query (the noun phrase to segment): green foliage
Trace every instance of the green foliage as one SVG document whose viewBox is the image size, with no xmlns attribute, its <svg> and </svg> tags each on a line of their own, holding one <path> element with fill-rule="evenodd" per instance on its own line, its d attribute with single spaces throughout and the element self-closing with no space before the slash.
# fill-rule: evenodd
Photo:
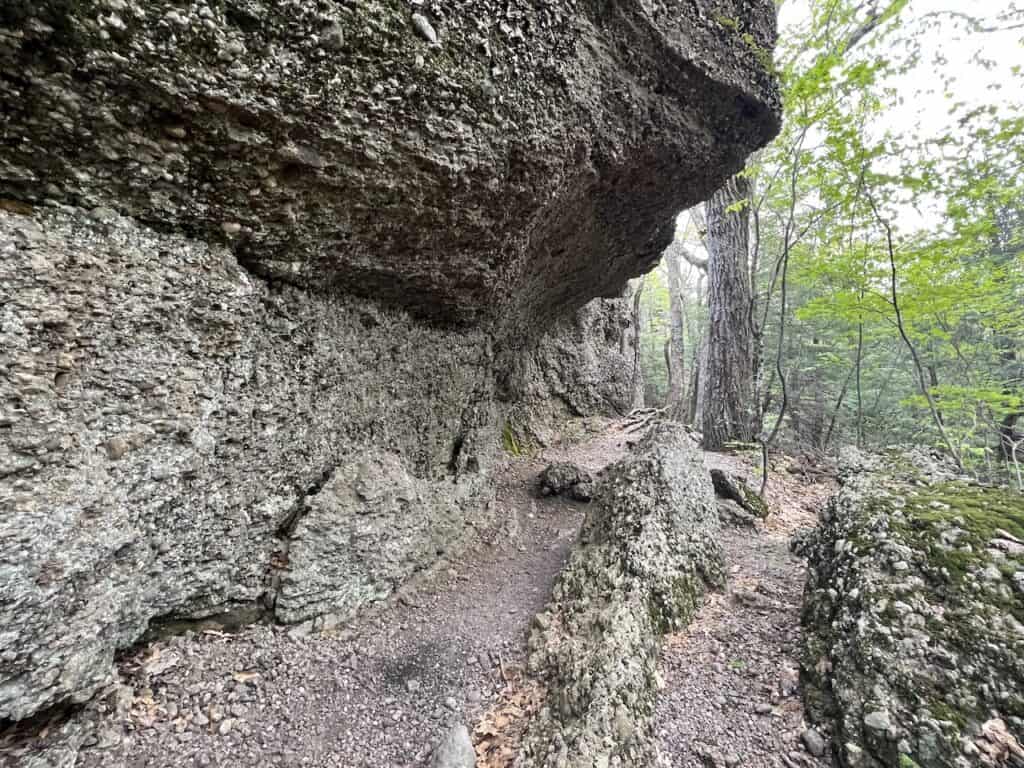
<svg viewBox="0 0 1024 768">
<path fill-rule="evenodd" d="M 752 204 L 758 227 L 757 278 L 766 350 L 772 356 L 779 337 L 779 265 L 788 265 L 786 333 L 782 354 L 792 409 L 785 423 L 790 440 L 821 446 L 833 412 L 837 423 L 832 443 L 856 441 L 861 431 L 867 444 L 902 442 L 941 444 L 911 356 L 898 331 L 885 224 L 894 230 L 892 259 L 902 324 L 921 364 L 921 372 L 950 441 L 979 474 L 1015 476 L 998 452 L 1000 424 L 1024 412 L 1024 105 L 1005 98 L 1006 82 L 987 94 L 956 86 L 958 71 L 922 61 L 929 36 L 952 34 L 949 25 L 963 19 L 973 34 L 985 34 L 992 24 L 963 15 L 921 14 L 903 0 L 882 4 L 875 16 L 856 0 L 808 0 L 807 11 L 783 29 L 777 63 L 784 90 L 785 128 L 751 167 L 756 190 Z M 929 105 L 948 102 L 947 129 L 918 124 L 897 132 L 885 117 L 912 100 Z M 1018 21 L 1021 12 L 1009 6 L 996 17 L 1007 27 Z M 771 404 L 780 400 L 779 382 L 767 375 L 766 394 Z M 969 65 L 979 71 L 994 65 L 979 54 Z M 1020 93 L 1022 68 L 1006 69 Z"/>
<path fill-rule="evenodd" d="M 504 450 L 509 454 L 517 457 L 523 455 L 523 450 L 517 437 L 515 428 L 510 420 L 506 420 L 502 430 L 502 442 Z"/>
</svg>

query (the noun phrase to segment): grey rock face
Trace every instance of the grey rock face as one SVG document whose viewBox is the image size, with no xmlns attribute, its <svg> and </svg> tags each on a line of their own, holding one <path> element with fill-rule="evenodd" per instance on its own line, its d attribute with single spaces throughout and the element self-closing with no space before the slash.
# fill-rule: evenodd
<svg viewBox="0 0 1024 768">
<path fill-rule="evenodd" d="M 411 13 L 407 4 L 363 0 L 326 6 L 294 1 L 237 0 L 172 7 L 162 3 L 119 2 L 103 9 L 64 0 L 13 0 L 0 9 L 0 102 L 8 119 L 0 175 L 0 195 L 36 203 L 47 196 L 93 209 L 98 206 L 231 245 L 239 260 L 261 275 L 305 286 L 331 287 L 394 303 L 435 319 L 469 321 L 487 317 L 521 329 L 569 313 L 594 296 L 615 296 L 628 278 L 653 264 L 671 237 L 673 215 L 707 196 L 779 127 L 776 84 L 764 66 L 775 42 L 774 4 L 768 0 L 701 0 L 660 10 L 637 0 L 610 5 L 514 1 L 499 12 L 488 0 L 463 0 L 456 7 Z"/>
<path fill-rule="evenodd" d="M 613 466 L 599 484 L 597 500 L 588 514 L 579 541 L 555 587 L 551 606 L 536 618 L 530 641 L 530 668 L 548 678 L 549 703 L 529 731 L 516 765 L 522 768 L 545 766 L 652 765 L 659 758 L 652 738 L 650 717 L 657 688 L 656 662 L 660 635 L 682 627 L 690 620 L 706 587 L 724 584 L 722 556 L 716 538 L 718 524 L 712 487 L 693 442 L 680 424 L 656 424 L 631 455 Z"/>
<path fill-rule="evenodd" d="M 809 713 L 832 730 L 835 750 L 843 766 L 862 768 L 889 766 L 973 766 L 1024 763 L 1024 606 L 1024 597 L 1012 588 L 1012 576 L 1022 561 L 991 545 L 1005 528 L 1013 536 L 1024 535 L 1024 501 L 1018 494 L 973 486 L 933 457 L 892 452 L 880 457 L 859 454 L 843 467 L 843 488 L 826 509 L 816 534 L 803 542 L 809 568 L 802 621 L 804 629 L 802 679 Z"/>
<path fill-rule="evenodd" d="M 460 482 L 443 483 L 415 478 L 399 456 L 371 449 L 354 458 L 352 463 L 338 468 L 322 490 L 305 500 L 308 507 L 297 524 L 288 549 L 288 569 L 282 572 L 276 615 L 284 622 L 298 622 L 329 612 L 346 619 L 364 604 L 387 597 L 396 585 L 443 552 L 457 550 L 459 540 L 474 515 L 467 515 L 467 510 L 478 512 L 489 497 L 489 487 L 477 473 Z"/>
<path fill-rule="evenodd" d="M 632 300 L 626 295 L 613 299 L 595 299 L 577 312 L 555 322 L 538 342 L 523 349 L 515 347 L 500 350 L 496 366 L 499 398 L 507 403 L 505 429 L 519 448 L 549 445 L 563 436 L 563 428 L 577 418 L 598 414 L 616 416 L 628 413 L 637 404 L 639 373 L 636 367 L 636 330 L 633 326 Z"/>
<path fill-rule="evenodd" d="M 498 368 L 504 372 L 499 381 L 503 397 L 515 403 L 524 413 L 523 426 L 533 430 L 568 418 L 600 413 L 626 414 L 635 406 L 635 391 L 634 344 L 630 301 L 624 298 L 595 300 L 576 313 L 558 320 L 544 337 L 524 354 L 519 354 Z"/>
<path fill-rule="evenodd" d="M 431 768 L 476 768 L 476 757 L 468 727 L 462 723 L 452 728 L 435 750 L 430 763 Z"/>
<path fill-rule="evenodd" d="M 346 611 L 438 556 L 428 543 L 457 542 L 469 521 L 485 521 L 483 479 L 496 446 L 491 343 L 484 332 L 438 330 L 365 302 L 315 296 L 287 287 L 272 290 L 240 268 L 228 250 L 134 226 L 126 220 L 112 225 L 61 212 L 29 218 L 0 211 L 0 409 L 0 718 L 20 718 L 62 699 L 83 700 L 106 678 L 114 651 L 135 641 L 156 618 L 202 617 L 270 601 L 283 569 L 283 616 L 297 618 L 334 599 Z M 313 535 L 334 523 L 330 541 L 342 549 L 329 555 Z M 303 498 L 311 492 L 310 513 L 304 516 Z M 343 510 L 354 519 L 336 521 Z M 314 492 L 329 477 L 326 492 Z"/>
<path fill-rule="evenodd" d="M 768 0 L 701 0 L 663 12 L 637 0 L 607 5 L 513 1 L 497 16 L 489 0 L 466 0 L 449 11 L 423 8 L 418 22 L 404 3 L 235 0 L 189 3 L 14 0 L 0 4 L 0 103 L 5 117 L 0 182 L 0 718 L 21 719 L 55 703 L 84 701 L 107 679 L 112 654 L 165 622 L 268 610 L 294 622 L 325 611 L 337 617 L 381 596 L 487 519 L 488 471 L 501 429 L 517 413 L 534 428 L 568 415 L 627 411 L 634 389 L 620 292 L 627 278 L 654 263 L 671 235 L 674 213 L 708 194 L 779 127 L 775 84 L 763 65 L 774 41 L 774 5 Z"/>
</svg>

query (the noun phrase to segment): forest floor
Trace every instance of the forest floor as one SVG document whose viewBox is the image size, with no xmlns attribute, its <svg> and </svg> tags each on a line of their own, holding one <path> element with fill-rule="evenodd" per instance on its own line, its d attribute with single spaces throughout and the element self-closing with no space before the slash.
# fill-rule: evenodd
<svg viewBox="0 0 1024 768">
<path fill-rule="evenodd" d="M 721 531 L 729 577 L 725 591 L 712 593 L 686 630 L 666 639 L 660 661 L 660 673 L 666 684 L 657 704 L 655 718 L 660 747 L 675 768 L 690 768 L 699 766 L 761 768 L 833 765 L 827 757 L 814 757 L 803 742 L 806 725 L 799 689 L 800 611 L 806 564 L 789 551 L 789 539 L 796 531 L 816 526 L 816 513 L 835 489 L 830 482 L 805 483 L 782 470 L 771 474 L 768 498 L 771 511 L 766 521 L 755 530 L 726 526 Z M 735 455 L 705 454 L 705 466 L 721 468 L 748 478 L 754 488 L 757 473 Z M 810 733 L 807 739 L 813 742 L 817 733 Z"/>
<path fill-rule="evenodd" d="M 606 430 L 580 445 L 547 449 L 539 456 L 509 461 L 501 473 L 497 496 L 497 525 L 463 555 L 434 568 L 381 607 L 332 633 L 307 636 L 283 627 L 253 626 L 233 634 L 205 630 L 149 644 L 120 659 L 120 713 L 107 718 L 96 744 L 80 752 L 78 767 L 305 766 L 340 768 L 419 768 L 428 764 L 430 751 L 454 724 L 465 723 L 473 730 L 481 768 L 508 767 L 523 725 L 539 705 L 541 692 L 524 676 L 525 642 L 531 619 L 544 605 L 585 514 L 585 504 L 536 496 L 537 475 L 552 460 L 571 460 L 595 474 L 625 453 L 630 435 L 613 423 Z M 803 716 L 797 689 L 796 656 L 804 563 L 788 552 L 788 537 L 797 529 L 814 525 L 814 510 L 831 491 L 826 485 L 805 485 L 782 473 L 776 475 L 773 513 L 759 530 L 724 528 L 723 535 L 730 576 L 726 591 L 711 595 L 688 630 L 667 639 L 660 663 L 666 684 L 655 716 L 661 747 L 676 768 L 692 766 L 821 766 L 801 744 Z M 737 457 L 708 455 L 708 463 L 749 474 Z"/>
</svg>

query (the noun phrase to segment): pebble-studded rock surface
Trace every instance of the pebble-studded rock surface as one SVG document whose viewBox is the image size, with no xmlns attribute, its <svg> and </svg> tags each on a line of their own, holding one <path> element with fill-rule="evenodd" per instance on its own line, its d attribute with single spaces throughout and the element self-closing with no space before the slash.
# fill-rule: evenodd
<svg viewBox="0 0 1024 768">
<path fill-rule="evenodd" d="M 788 550 L 789 537 L 794 531 L 815 525 L 814 509 L 828 493 L 828 485 L 803 486 L 777 473 L 768 499 L 776 501 L 767 522 L 757 530 L 723 527 L 722 538 L 729 578 L 725 592 L 713 594 L 687 630 L 666 640 L 659 670 L 665 683 L 655 714 L 661 749 L 675 768 L 757 768 L 831 766 L 823 738 L 806 725 L 800 696 L 798 665 L 801 596 L 805 577 L 805 564 Z M 706 463 L 745 475 L 745 468 L 738 462 L 725 457 L 707 455 Z"/>
<path fill-rule="evenodd" d="M 526 632 L 531 619 L 548 601 L 551 587 L 584 515 L 585 505 L 557 498 L 538 498 L 535 485 L 546 460 L 572 459 L 594 473 L 623 453 L 627 437 L 614 428 L 589 442 L 571 449 L 550 449 L 543 458 L 512 462 L 501 482 L 497 502 L 499 524 L 460 560 L 442 564 L 377 611 L 328 633 L 303 636 L 288 627 L 253 626 L 235 634 L 209 629 L 152 642 L 123 657 L 119 665 L 122 685 L 102 700 L 109 711 L 78 756 L 78 768 L 187 768 L 194 766 L 310 766 L 338 768 L 402 768 L 428 765 L 430 752 L 455 723 L 473 724 L 524 661 Z M 34 755 L 33 742 L 45 743 L 48 738 L 6 739 L 0 732 L 0 765 L 56 765 L 55 752 Z"/>
<path fill-rule="evenodd" d="M 525 636 L 532 617 L 544 606 L 587 507 L 559 497 L 538 498 L 537 475 L 547 462 L 568 459 L 594 474 L 619 457 L 635 437 L 618 426 L 577 447 L 547 450 L 542 457 L 511 462 L 500 485 L 498 525 L 459 561 L 442 564 L 372 614 L 325 634 L 304 635 L 285 627 L 255 626 L 233 633 L 210 629 L 153 642 L 125 655 L 119 663 L 120 683 L 92 709 L 106 712 L 90 730 L 76 763 L 70 751 L 39 751 L 64 729 L 56 712 L 40 732 L 0 733 L 0 766 L 106 768 L 160 768 L 202 766 L 305 766 L 331 768 L 427 768 L 431 751 L 457 723 L 473 727 L 517 683 L 525 660 Z M 658 668 L 664 683 L 654 717 L 661 750 L 675 768 L 829 767 L 824 739 L 804 722 L 797 677 L 798 615 L 805 565 L 787 549 L 790 534 L 815 523 L 814 511 L 831 489 L 826 483 L 808 487 L 784 479 L 773 487 L 774 513 L 756 530 L 724 527 L 722 540 L 730 573 L 727 591 L 712 594 L 688 630 L 667 639 Z M 738 461 L 713 455 L 707 463 L 744 473 Z"/>
</svg>

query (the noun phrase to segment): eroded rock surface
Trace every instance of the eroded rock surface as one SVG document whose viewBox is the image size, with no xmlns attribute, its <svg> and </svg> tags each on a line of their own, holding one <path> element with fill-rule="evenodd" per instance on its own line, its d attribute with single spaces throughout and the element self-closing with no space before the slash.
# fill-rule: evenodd
<svg viewBox="0 0 1024 768">
<path fill-rule="evenodd" d="M 419 12 L 438 38 L 425 34 L 405 2 L 373 0 L 312 4 L 298 0 L 232 0 L 225 2 L 14 0 L 0 9 L 0 102 L 4 103 L 6 148 L 0 161 L 0 194 L 34 202 L 54 198 L 88 207 L 107 206 L 131 216 L 231 243 L 240 260 L 260 274 L 312 287 L 335 286 L 440 319 L 500 318 L 504 325 L 523 327 L 567 313 L 596 295 L 617 295 L 626 279 L 654 263 L 672 235 L 672 216 L 705 198 L 779 127 L 776 87 L 766 68 L 775 41 L 774 5 L 768 0 L 707 0 L 650 5 L 636 0 L 609 5 L 565 0 L 544 5 L 463 0 L 451 6 L 433 2 Z"/>
<path fill-rule="evenodd" d="M 482 508 L 488 497 L 489 486 L 481 481 L 478 471 L 446 483 L 414 477 L 397 454 L 368 450 L 337 470 L 320 491 L 308 499 L 289 543 L 286 568 L 282 570 L 275 615 L 284 622 L 298 622 L 333 613 L 335 620 L 348 620 L 361 606 L 383 599 L 412 574 L 444 552 L 454 550 L 471 521 L 481 525 L 486 519 Z"/>
<path fill-rule="evenodd" d="M 113 654 L 164 623 L 230 612 L 297 620 L 319 612 L 343 614 L 381 596 L 488 520 L 489 467 L 509 423 L 627 409 L 635 390 L 621 300 L 610 297 L 574 315 L 589 298 L 619 296 L 627 279 L 655 261 L 670 235 L 675 212 L 705 197 L 779 127 L 776 91 L 767 67 L 775 30 L 770 0 L 594 4 L 463 1 L 450 6 L 382 2 L 15 0 L 0 4 L 0 94 L 5 139 L 0 162 L 0 718 L 21 719 L 53 704 L 83 701 L 104 681 Z"/>
<path fill-rule="evenodd" d="M 658 684 L 656 666 L 661 634 L 683 627 L 692 616 L 705 589 L 725 583 L 722 553 L 716 539 L 718 524 L 712 487 L 695 444 L 681 425 L 660 423 L 634 448 L 634 453 L 611 467 L 599 484 L 597 501 L 589 511 L 577 545 L 555 587 L 550 608 L 537 616 L 530 641 L 530 669 L 548 678 L 548 703 L 528 733 L 517 766 L 525 768 L 544 766 L 654 765 L 658 758 L 650 723 Z"/>
<path fill-rule="evenodd" d="M 510 416 L 510 426 L 524 442 L 545 444 L 553 438 L 544 427 L 575 417 L 584 417 L 597 413 L 625 415 L 637 405 L 637 383 L 639 375 L 634 358 L 636 334 L 630 298 L 625 296 L 617 299 L 596 299 L 577 312 L 559 319 L 545 335 L 526 353 L 515 356 L 507 367 L 502 364 L 499 381 L 503 398 L 517 404 Z"/>
<path fill-rule="evenodd" d="M 61 699 L 83 700 L 106 677 L 115 649 L 131 644 L 155 618 L 199 617 L 272 602 L 274 576 L 296 561 L 286 581 L 285 616 L 304 617 L 296 595 L 324 588 L 319 576 L 298 588 L 295 580 L 309 568 L 333 573 L 333 589 L 378 593 L 461 537 L 468 522 L 486 520 L 480 477 L 495 450 L 490 344 L 485 334 L 429 328 L 405 315 L 347 299 L 318 297 L 287 287 L 273 290 L 240 268 L 226 249 L 135 226 L 125 219 L 105 223 L 57 212 L 32 218 L 0 212 L 0 348 L 6 375 L 0 377 L 0 668 L 0 717 L 20 718 Z M 299 520 L 299 542 L 287 553 L 288 530 L 303 510 L 302 499 L 328 479 L 333 490 L 343 475 L 353 486 L 336 493 L 376 495 L 376 501 L 352 499 L 351 519 L 331 533 L 339 550 L 329 557 L 309 535 L 331 506 L 316 502 L 313 515 Z M 374 459 L 391 470 L 392 491 L 374 490 L 372 481 L 334 468 L 373 466 Z M 359 527 L 374 527 L 371 556 L 359 548 Z M 361 564 L 346 572 L 339 563 L 354 558 Z"/>
<path fill-rule="evenodd" d="M 1024 765 L 1024 602 L 1024 498 L 1011 492 L 971 485 L 931 459 L 921 463 L 893 453 L 881 458 L 859 456 L 847 465 L 843 488 L 829 505 L 807 550 L 809 567 L 803 616 L 805 643 L 802 673 L 808 709 L 833 732 L 831 746 L 844 766 L 852 768 Z"/>
</svg>

